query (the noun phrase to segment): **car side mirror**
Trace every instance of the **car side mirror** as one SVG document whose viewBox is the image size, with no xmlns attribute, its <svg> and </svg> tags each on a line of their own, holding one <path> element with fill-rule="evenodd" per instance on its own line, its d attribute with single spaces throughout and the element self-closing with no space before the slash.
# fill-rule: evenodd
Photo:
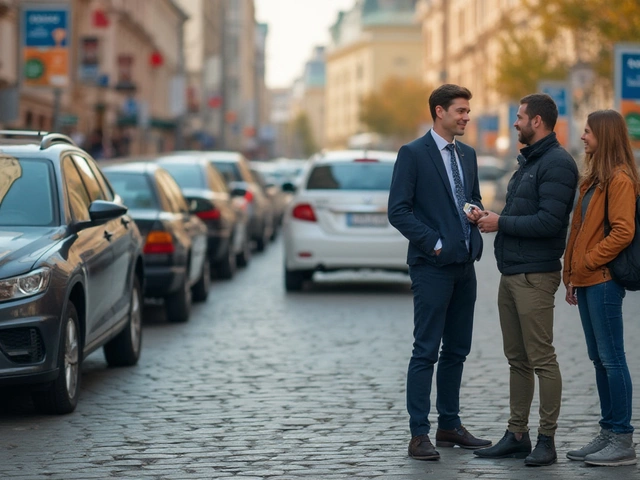
<svg viewBox="0 0 640 480">
<path fill-rule="evenodd" d="M 206 198 L 200 197 L 185 197 L 186 200 L 189 206 L 189 213 L 195 214 L 206 211 L 214 210 L 214 205 L 212 201 Z"/>
<path fill-rule="evenodd" d="M 294 193 L 296 192 L 297 188 L 293 183 L 289 182 L 284 182 L 281 188 L 283 192 Z"/>
<path fill-rule="evenodd" d="M 113 219 L 118 218 L 127 213 L 128 209 L 126 206 L 113 202 L 101 200 L 94 200 L 89 207 L 89 212 L 90 220 L 74 223 L 74 229 L 76 232 L 90 227 L 104 224 Z"/>
<path fill-rule="evenodd" d="M 119 217 L 127 213 L 128 209 L 126 206 L 112 202 L 100 200 L 96 200 L 90 204 L 89 213 L 91 220 L 94 225 L 99 225 L 108 222 L 108 221 Z"/>
<path fill-rule="evenodd" d="M 246 195 L 247 191 L 246 189 L 240 187 L 236 187 L 232 189 L 230 193 L 232 197 L 242 197 Z"/>
</svg>

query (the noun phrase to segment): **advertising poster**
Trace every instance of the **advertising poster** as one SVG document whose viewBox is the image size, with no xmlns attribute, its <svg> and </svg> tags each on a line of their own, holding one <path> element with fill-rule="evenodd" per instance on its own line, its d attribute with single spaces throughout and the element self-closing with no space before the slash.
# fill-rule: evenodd
<svg viewBox="0 0 640 480">
<path fill-rule="evenodd" d="M 22 63 L 21 81 L 24 86 L 41 87 L 52 87 L 61 88 L 69 85 L 69 66 L 70 18 L 68 6 L 56 6 L 48 4 L 32 5 L 23 5 L 22 14 L 22 30 L 21 41 L 22 53 L 21 57 Z"/>
<path fill-rule="evenodd" d="M 570 88 L 568 84 L 563 82 L 544 81 L 539 83 L 539 91 L 547 94 L 553 98 L 558 108 L 558 119 L 554 130 L 556 133 L 559 143 L 565 148 L 570 148 L 571 134 L 570 113 L 571 115 Z"/>
<path fill-rule="evenodd" d="M 615 88 L 616 109 L 622 114 L 625 119 L 634 150 L 640 151 L 640 44 L 617 44 L 615 50 L 615 76 L 614 74 Z"/>
</svg>

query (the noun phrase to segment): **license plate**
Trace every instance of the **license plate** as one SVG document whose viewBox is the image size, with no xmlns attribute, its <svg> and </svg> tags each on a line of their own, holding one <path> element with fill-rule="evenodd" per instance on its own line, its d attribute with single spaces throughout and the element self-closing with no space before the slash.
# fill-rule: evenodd
<svg viewBox="0 0 640 480">
<path fill-rule="evenodd" d="M 387 218 L 385 214 L 377 213 L 347 213 L 347 225 L 351 227 L 386 227 L 388 224 Z"/>
</svg>

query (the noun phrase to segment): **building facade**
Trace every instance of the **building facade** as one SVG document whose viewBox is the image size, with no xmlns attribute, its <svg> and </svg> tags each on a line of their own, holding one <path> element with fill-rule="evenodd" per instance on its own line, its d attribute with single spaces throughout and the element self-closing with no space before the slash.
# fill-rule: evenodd
<svg viewBox="0 0 640 480">
<path fill-rule="evenodd" d="M 68 6 L 67 35 L 63 40 L 68 49 L 68 82 L 59 86 L 30 86 L 19 57 L 26 51 L 21 42 L 19 2 L 12 2 L 6 10 L 0 3 L 2 45 L 0 61 L 9 66 L 8 71 L 0 70 L 0 86 L 12 85 L 12 98 L 17 98 L 18 110 L 15 115 L 0 117 L 0 123 L 7 127 L 45 130 L 56 129 L 70 134 L 97 158 L 170 150 L 176 146 L 176 139 L 180 135 L 179 122 L 185 103 L 185 92 L 180 78 L 183 67 L 182 28 L 187 15 L 171 0 L 70 0 L 55 5 Z M 39 2 L 27 2 L 31 7 Z"/>
<path fill-rule="evenodd" d="M 415 20 L 416 0 L 357 0 L 353 8 L 346 12 L 340 12 L 336 22 L 331 28 L 331 40 L 326 52 L 325 145 L 330 148 L 344 148 L 352 136 L 366 132 L 360 121 L 360 102 L 364 95 L 376 91 L 390 76 L 421 78 L 423 74 L 421 25 Z"/>
</svg>

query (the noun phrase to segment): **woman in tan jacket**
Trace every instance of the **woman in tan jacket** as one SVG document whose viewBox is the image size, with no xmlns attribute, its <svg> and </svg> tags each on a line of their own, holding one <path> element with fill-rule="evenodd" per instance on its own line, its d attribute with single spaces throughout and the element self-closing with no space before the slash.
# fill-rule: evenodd
<svg viewBox="0 0 640 480">
<path fill-rule="evenodd" d="M 634 235 L 635 200 L 640 188 L 640 181 L 624 119 L 617 111 L 603 110 L 591 113 L 588 117 L 582 138 L 585 151 L 585 168 L 580 183 L 578 200 L 573 213 L 570 234 L 564 260 L 563 280 L 566 287 L 566 301 L 571 305 L 577 305 L 586 339 L 588 355 L 595 367 L 597 388 L 601 406 L 600 433 L 584 447 L 567 453 L 568 459 L 584 461 L 588 464 L 614 466 L 636 464 L 636 454 L 633 447 L 631 418 L 632 412 L 632 386 L 624 349 L 622 305 L 626 290 L 611 278 L 607 263 L 617 256 L 631 241 Z M 608 197 L 608 219 L 611 229 L 605 237 L 605 197 Z"/>
</svg>

